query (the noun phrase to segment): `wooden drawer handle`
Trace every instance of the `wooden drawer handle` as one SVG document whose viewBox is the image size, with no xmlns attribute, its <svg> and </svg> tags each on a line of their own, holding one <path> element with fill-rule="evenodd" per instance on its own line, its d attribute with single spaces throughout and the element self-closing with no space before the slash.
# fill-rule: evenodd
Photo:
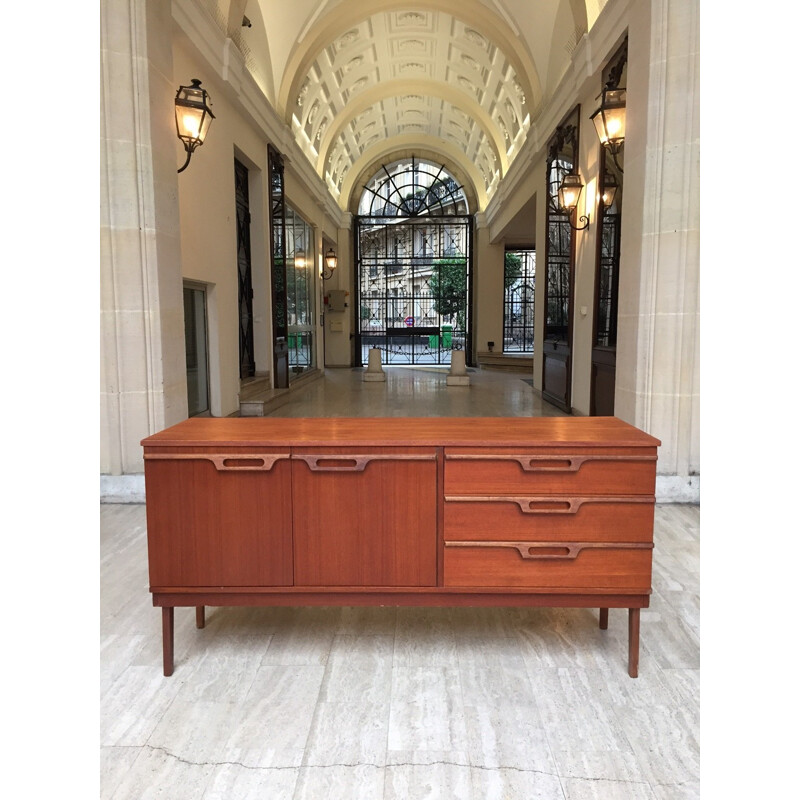
<svg viewBox="0 0 800 800">
<path fill-rule="evenodd" d="M 510 455 L 448 454 L 446 460 L 511 461 L 516 461 L 524 472 L 541 473 L 573 473 L 578 472 L 584 463 L 595 461 L 634 461 L 639 462 L 656 460 L 656 456 L 639 456 L 591 455 L 560 456 L 556 455 Z"/>
<path fill-rule="evenodd" d="M 494 495 L 496 496 L 446 496 L 445 501 L 450 502 L 465 502 L 512 503 L 517 504 L 523 514 L 575 515 L 585 503 L 641 503 L 654 504 L 656 499 L 652 496 L 595 496 L 575 497 L 545 496 L 523 497 Z"/>
<path fill-rule="evenodd" d="M 653 543 L 618 543 L 596 542 L 547 542 L 471 541 L 454 541 L 445 543 L 445 547 L 496 548 L 509 548 L 516 549 L 524 560 L 545 560 L 556 561 L 575 560 L 584 549 L 634 549 L 653 550 Z"/>
<path fill-rule="evenodd" d="M 373 461 L 436 461 L 436 454 L 415 455 L 405 454 L 374 454 L 364 455 L 336 454 L 316 455 L 292 454 L 291 459 L 304 461 L 312 472 L 363 472 L 368 464 Z"/>
<path fill-rule="evenodd" d="M 218 471 L 270 471 L 277 461 L 289 459 L 291 454 L 249 454 L 148 454 L 143 457 L 148 460 L 210 460 Z"/>
</svg>

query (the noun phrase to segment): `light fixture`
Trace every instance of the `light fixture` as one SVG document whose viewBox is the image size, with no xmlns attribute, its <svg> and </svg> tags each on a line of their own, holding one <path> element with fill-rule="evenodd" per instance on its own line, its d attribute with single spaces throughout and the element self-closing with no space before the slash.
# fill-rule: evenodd
<svg viewBox="0 0 800 800">
<path fill-rule="evenodd" d="M 565 175 L 558 190 L 559 204 L 563 212 L 569 214 L 568 221 L 573 230 L 585 230 L 589 225 L 589 218 L 585 215 L 579 216 L 579 221 L 585 223 L 579 227 L 572 223 L 573 212 L 577 213 L 578 202 L 583 188 L 583 183 L 577 173 L 570 173 Z"/>
<path fill-rule="evenodd" d="M 193 78 L 190 86 L 180 86 L 177 92 L 175 100 L 175 117 L 178 137 L 183 143 L 187 153 L 186 163 L 178 170 L 178 174 L 186 169 L 193 153 L 196 148 L 202 145 L 214 116 L 210 108 L 210 99 L 207 91 L 201 88 L 201 81 Z"/>
<path fill-rule="evenodd" d="M 615 200 L 618 189 L 618 184 L 613 174 L 607 173 L 604 178 L 603 185 L 602 201 L 604 208 L 608 209 L 612 206 Z"/>
<path fill-rule="evenodd" d="M 296 269 L 304 269 L 306 266 L 306 260 L 304 251 L 299 249 L 295 251 L 294 260 L 294 265 Z"/>
<path fill-rule="evenodd" d="M 624 143 L 626 126 L 626 88 L 603 88 L 600 108 L 591 117 L 601 143 L 614 157 L 619 153 Z"/>
<path fill-rule="evenodd" d="M 327 280 L 332 277 L 338 264 L 338 258 L 332 247 L 330 247 L 325 256 L 325 266 L 323 269 L 322 274 L 323 280 Z"/>
</svg>

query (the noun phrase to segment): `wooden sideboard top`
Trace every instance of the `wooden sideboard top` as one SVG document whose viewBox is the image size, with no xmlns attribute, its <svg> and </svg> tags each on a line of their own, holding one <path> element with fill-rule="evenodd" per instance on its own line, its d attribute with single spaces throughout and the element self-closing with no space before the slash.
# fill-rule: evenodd
<svg viewBox="0 0 800 800">
<path fill-rule="evenodd" d="M 144 447 L 204 446 L 284 446 L 389 445 L 442 446 L 599 446 L 656 447 L 661 444 L 659 440 L 615 417 L 434 417 L 414 418 L 402 417 L 356 418 L 329 417 L 297 418 L 246 417 L 196 418 L 183 421 L 141 441 Z"/>
</svg>

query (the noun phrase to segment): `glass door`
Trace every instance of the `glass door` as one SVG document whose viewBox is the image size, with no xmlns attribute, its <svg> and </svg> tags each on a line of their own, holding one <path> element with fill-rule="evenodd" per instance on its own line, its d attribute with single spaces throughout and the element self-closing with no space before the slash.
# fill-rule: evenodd
<svg viewBox="0 0 800 800">
<path fill-rule="evenodd" d="M 207 309 L 205 288 L 191 285 L 185 285 L 183 289 L 188 407 L 189 417 L 209 412 L 209 381 L 207 335 Z"/>
<path fill-rule="evenodd" d="M 287 319 L 289 367 L 289 380 L 316 367 L 314 333 L 315 307 L 314 283 L 315 260 L 313 229 L 294 209 L 286 205 L 286 253 Z"/>
</svg>

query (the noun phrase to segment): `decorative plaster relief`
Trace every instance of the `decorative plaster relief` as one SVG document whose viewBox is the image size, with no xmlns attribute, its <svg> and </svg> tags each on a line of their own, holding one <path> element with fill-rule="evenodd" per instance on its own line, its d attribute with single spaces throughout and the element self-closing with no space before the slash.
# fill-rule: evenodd
<svg viewBox="0 0 800 800">
<path fill-rule="evenodd" d="M 357 29 L 352 29 L 344 34 L 340 37 L 337 43 L 337 49 L 341 50 L 354 42 L 359 37 L 359 33 Z"/>
<path fill-rule="evenodd" d="M 510 144 L 510 137 L 506 126 L 502 119 L 498 117 L 495 120 L 502 133 L 505 142 Z"/>
<path fill-rule="evenodd" d="M 458 79 L 459 84 L 465 89 L 472 94 L 477 94 L 477 88 L 467 77 L 460 76 Z"/>
<path fill-rule="evenodd" d="M 479 32 L 471 28 L 466 28 L 464 32 L 467 39 L 474 44 L 484 49 L 487 49 L 488 43 L 487 39 Z"/>
<path fill-rule="evenodd" d="M 481 65 L 473 58 L 467 54 L 462 53 L 460 57 L 462 62 L 475 71 L 480 72 L 481 70 Z"/>
<path fill-rule="evenodd" d="M 419 12 L 410 11 L 398 14 L 396 18 L 397 25 L 401 27 L 409 27 L 414 26 L 421 27 L 426 25 L 427 21 L 427 15 Z"/>
<path fill-rule="evenodd" d="M 398 45 L 398 50 L 402 53 L 410 53 L 425 52 L 425 43 L 418 39 L 407 39 L 402 41 Z"/>
<path fill-rule="evenodd" d="M 367 149 L 374 143 L 380 139 L 380 134 L 372 135 L 368 140 L 366 140 L 360 148 L 362 153 Z"/>
<path fill-rule="evenodd" d="M 302 107 L 304 103 L 309 90 L 309 80 L 310 79 L 306 78 L 299 92 L 296 103 L 298 107 Z"/>
<path fill-rule="evenodd" d="M 369 80 L 365 76 L 359 79 L 349 88 L 348 93 L 350 95 L 356 94 L 365 88 Z"/>
</svg>

